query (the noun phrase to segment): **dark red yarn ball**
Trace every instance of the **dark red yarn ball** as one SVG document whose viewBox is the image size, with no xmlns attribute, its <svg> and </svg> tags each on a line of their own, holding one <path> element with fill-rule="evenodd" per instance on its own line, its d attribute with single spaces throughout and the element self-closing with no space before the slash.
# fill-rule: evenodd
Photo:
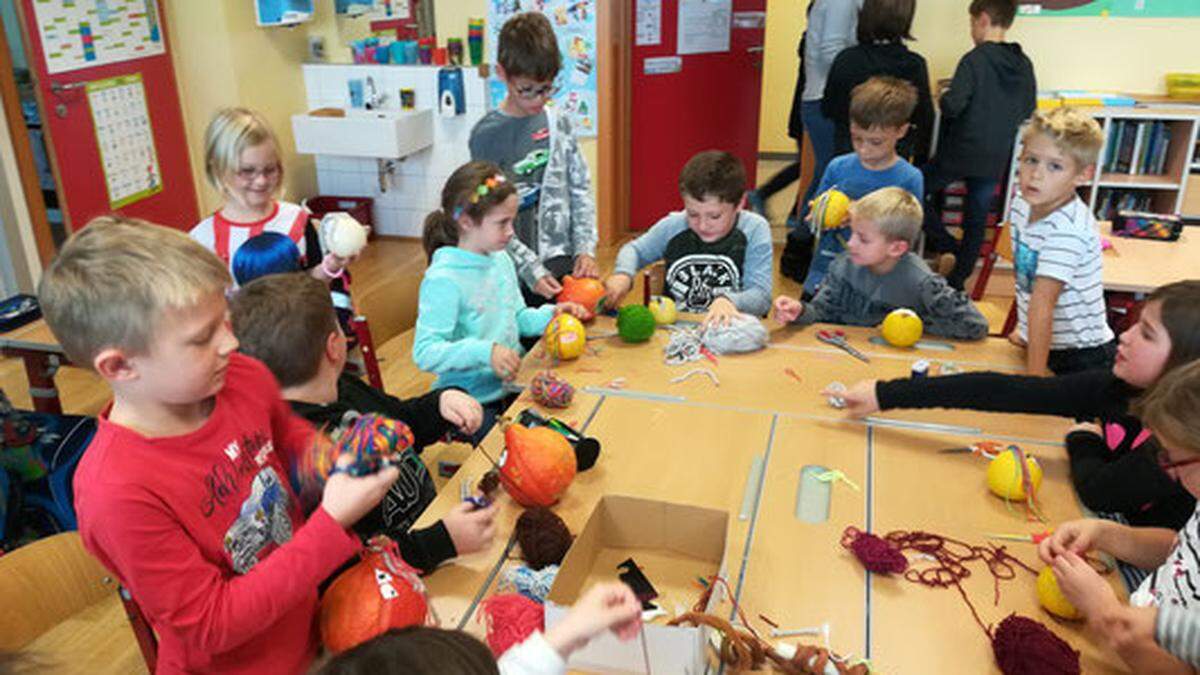
<svg viewBox="0 0 1200 675">
<path fill-rule="evenodd" d="M 993 635 L 992 646 L 997 664 L 1004 675 L 1077 675 L 1081 673 L 1080 654 L 1041 623 L 1032 619 L 1012 614 L 1000 622 Z"/>
<path fill-rule="evenodd" d="M 904 555 L 890 542 L 871 533 L 862 531 L 850 525 L 845 529 L 841 542 L 842 546 L 851 550 L 869 572 L 881 574 L 903 574 L 907 568 L 908 562 Z"/>
<path fill-rule="evenodd" d="M 549 565 L 560 565 L 572 543 L 573 538 L 564 521 L 551 510 L 543 507 L 534 507 L 528 509 L 519 517 L 515 527 L 515 537 L 521 548 L 523 558 L 531 569 L 540 570 Z"/>
</svg>

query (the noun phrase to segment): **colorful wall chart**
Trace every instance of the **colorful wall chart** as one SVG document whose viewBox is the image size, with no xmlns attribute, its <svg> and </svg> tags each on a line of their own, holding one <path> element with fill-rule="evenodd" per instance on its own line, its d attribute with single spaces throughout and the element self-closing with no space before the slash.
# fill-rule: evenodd
<svg viewBox="0 0 1200 675">
<path fill-rule="evenodd" d="M 599 110 L 597 100 L 595 0 L 489 0 L 487 58 L 488 63 L 495 64 L 499 32 L 505 21 L 516 13 L 539 10 L 550 20 L 556 32 L 563 61 L 563 66 L 555 82 L 558 89 L 550 104 L 571 117 L 577 137 L 593 137 L 597 135 Z M 506 95 L 505 84 L 493 75 L 489 80 L 489 98 L 491 107 L 497 107 Z"/>
<path fill-rule="evenodd" d="M 88 82 L 86 87 L 111 208 L 117 209 L 162 191 L 162 178 L 157 158 L 141 73 Z"/>
<path fill-rule="evenodd" d="M 1123 17 L 1200 17 L 1200 3 L 1196 0 L 1018 0 L 1019 13 L 1024 16 L 1042 16 L 1047 17 L 1070 16 L 1100 16 Z"/>
<path fill-rule="evenodd" d="M 164 53 L 165 49 L 159 21 L 156 0 L 36 0 L 33 4 L 47 64 L 47 70 L 51 74 L 131 60 Z"/>
</svg>

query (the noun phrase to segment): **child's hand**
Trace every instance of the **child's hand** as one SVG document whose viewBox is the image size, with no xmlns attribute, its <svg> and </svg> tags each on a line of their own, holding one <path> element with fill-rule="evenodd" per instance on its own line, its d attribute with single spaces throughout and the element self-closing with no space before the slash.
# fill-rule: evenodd
<svg viewBox="0 0 1200 675">
<path fill-rule="evenodd" d="M 494 373 L 501 379 L 505 381 L 510 381 L 515 377 L 520 367 L 520 357 L 514 350 L 499 344 L 494 344 L 491 356 L 491 366 Z"/>
<path fill-rule="evenodd" d="M 1061 591 L 1068 601 L 1087 619 L 1103 615 L 1106 610 L 1119 603 L 1112 589 L 1086 560 L 1071 551 L 1067 551 L 1057 557 L 1052 564 L 1052 569 Z"/>
<path fill-rule="evenodd" d="M 1009 342 L 1014 345 L 1021 348 L 1027 348 L 1027 341 L 1020 336 L 1018 328 L 1014 328 L 1007 336 Z"/>
<path fill-rule="evenodd" d="M 321 505 L 330 516 L 344 528 L 349 528 L 379 503 L 390 487 L 400 477 L 398 468 L 390 466 L 372 475 L 355 477 L 343 472 L 334 472 L 327 481 L 323 493 Z M 348 456 L 342 456 L 338 464 L 343 467 L 354 461 Z"/>
<path fill-rule="evenodd" d="M 713 300 L 703 321 L 703 326 L 707 328 L 711 326 L 726 326 L 731 324 L 740 314 L 735 304 L 724 295 Z"/>
<path fill-rule="evenodd" d="M 628 586 L 618 581 L 594 585 L 577 601 L 562 621 L 547 631 L 545 635 L 546 640 L 565 660 L 576 650 L 584 646 L 594 637 L 609 628 L 622 640 L 628 640 L 637 636 L 641 628 L 641 604 Z"/>
<path fill-rule="evenodd" d="M 443 419 L 452 424 L 465 435 L 473 435 L 481 425 L 483 416 L 482 407 L 478 401 L 462 391 L 450 389 L 443 392 L 439 397 L 439 412 Z"/>
<path fill-rule="evenodd" d="M 1055 529 L 1052 535 L 1042 540 L 1038 547 L 1038 555 L 1045 564 L 1053 564 L 1057 558 L 1067 552 L 1082 555 L 1093 548 L 1097 547 L 1107 523 L 1098 519 L 1079 519 L 1060 524 Z"/>
<path fill-rule="evenodd" d="M 609 276 L 604 283 L 606 290 L 606 294 L 604 304 L 604 308 L 614 309 L 618 307 L 620 303 L 632 288 L 633 281 L 631 276 L 623 273 L 616 273 Z"/>
<path fill-rule="evenodd" d="M 548 299 L 552 299 L 556 297 L 558 293 L 562 291 L 562 285 L 555 279 L 553 275 L 548 274 L 538 279 L 532 290 L 536 293 Z"/>
<path fill-rule="evenodd" d="M 844 391 L 831 391 L 827 389 L 822 390 L 821 395 L 825 397 L 836 396 L 842 398 L 845 402 L 845 412 L 854 417 L 864 417 L 880 411 L 876 390 L 877 380 L 870 379 L 858 382 Z"/>
<path fill-rule="evenodd" d="M 585 254 L 581 254 L 576 256 L 574 265 L 573 276 L 577 278 L 596 278 L 600 275 L 597 263 L 593 256 Z"/>
<path fill-rule="evenodd" d="M 589 313 L 585 307 L 578 303 L 574 302 L 562 302 L 555 305 L 555 315 L 565 312 L 583 321 L 589 318 Z"/>
<path fill-rule="evenodd" d="M 774 314 L 776 321 L 782 325 L 786 325 L 792 323 L 803 313 L 804 307 L 802 301 L 786 296 L 778 296 L 773 303 L 774 309 Z"/>
<path fill-rule="evenodd" d="M 477 509 L 472 503 L 464 501 L 452 507 L 442 519 L 444 525 L 455 547 L 458 556 L 488 549 L 492 545 L 496 529 L 494 519 L 499 507 L 494 503 L 485 508 Z"/>
<path fill-rule="evenodd" d="M 1086 432 L 1103 438 L 1104 434 L 1103 429 L 1097 424 L 1090 422 L 1077 422 L 1068 429 L 1067 434 L 1068 435 L 1075 432 Z"/>
</svg>

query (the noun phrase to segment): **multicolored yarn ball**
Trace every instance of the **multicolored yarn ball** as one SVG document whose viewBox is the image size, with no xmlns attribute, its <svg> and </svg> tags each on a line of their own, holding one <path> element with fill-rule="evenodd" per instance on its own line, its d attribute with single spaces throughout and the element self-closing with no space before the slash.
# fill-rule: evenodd
<svg viewBox="0 0 1200 675">
<path fill-rule="evenodd" d="M 402 422 L 372 413 L 358 417 L 351 427 L 332 440 L 318 432 L 311 448 L 301 455 L 294 469 L 296 481 L 302 496 L 321 493 L 330 475 L 341 470 L 353 476 L 361 476 L 375 473 L 389 464 L 400 461 L 402 453 L 412 448 L 415 442 L 411 429 Z M 352 458 L 348 465 L 339 468 L 338 463 L 344 454 Z"/>
<path fill-rule="evenodd" d="M 504 591 L 514 591 L 530 599 L 544 604 L 560 568 L 559 565 L 549 565 L 539 570 L 535 570 L 523 565 L 505 570 L 499 588 Z"/>
<path fill-rule="evenodd" d="M 848 526 L 844 531 L 841 541 L 841 545 L 852 552 L 869 572 L 881 574 L 903 574 L 908 566 L 908 561 L 901 551 L 890 542 L 872 533 L 859 530 L 852 526 Z"/>
<path fill-rule="evenodd" d="M 547 325 L 543 334 L 543 339 L 545 350 L 552 358 L 562 360 L 572 360 L 582 355 L 586 348 L 586 331 L 582 323 L 575 317 L 567 313 L 563 313 L 554 317 Z"/>
<path fill-rule="evenodd" d="M 531 395 L 535 402 L 548 408 L 567 408 L 572 401 L 575 391 L 574 387 L 564 379 L 560 378 L 552 371 L 541 371 L 532 378 L 529 388 Z"/>
<path fill-rule="evenodd" d="M 351 648 L 391 629 L 425 624 L 429 617 L 429 609 L 424 586 L 417 571 L 404 562 L 394 541 L 382 535 L 372 539 L 359 562 L 337 577 L 322 597 L 319 616 L 321 638 L 326 648 L 335 653 Z"/>
<path fill-rule="evenodd" d="M 481 603 L 480 620 L 484 621 L 486 626 L 486 642 L 496 658 L 500 658 L 509 648 L 522 642 L 535 632 L 544 629 L 544 605 L 517 593 L 496 594 Z"/>
<path fill-rule="evenodd" d="M 992 648 L 998 666 L 1004 675 L 1077 675 L 1081 673 L 1080 653 L 1038 621 L 1017 615 L 1011 614 L 999 623 L 992 637 Z"/>
<path fill-rule="evenodd" d="M 630 343 L 638 343 L 647 341 L 654 333 L 657 324 L 653 314 L 646 306 L 634 304 L 622 306 L 618 312 L 617 324 L 618 334 L 623 341 Z"/>
<path fill-rule="evenodd" d="M 574 479 L 577 468 L 577 459 L 569 442 L 562 434 L 548 427 L 527 428 L 519 425 L 510 425 L 505 431 L 505 441 L 506 449 L 499 462 L 501 483 L 518 504 L 528 507 L 539 506 L 548 507 L 555 503 Z"/>
<path fill-rule="evenodd" d="M 515 528 L 515 538 L 521 548 L 522 557 L 533 570 L 540 570 L 550 565 L 560 565 L 572 543 L 573 538 L 564 521 L 550 509 L 542 507 L 526 509 L 518 519 Z"/>
</svg>

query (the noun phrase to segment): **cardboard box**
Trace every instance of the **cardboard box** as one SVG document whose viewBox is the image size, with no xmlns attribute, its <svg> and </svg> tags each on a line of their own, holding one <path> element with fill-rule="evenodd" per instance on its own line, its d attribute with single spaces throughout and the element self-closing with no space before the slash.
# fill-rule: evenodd
<svg viewBox="0 0 1200 675">
<path fill-rule="evenodd" d="M 610 495 L 602 497 L 568 552 L 546 600 L 545 621 L 547 628 L 559 623 L 582 592 L 599 582 L 619 580 L 617 566 L 632 556 L 661 597 L 653 601 L 672 615 L 689 610 L 700 592 L 696 578 L 725 573 L 726 534 L 729 517 L 726 511 L 625 496 Z M 573 654 L 568 664 L 571 669 L 605 672 L 645 673 L 647 658 L 652 673 L 703 673 L 707 666 L 706 645 L 710 628 L 664 625 L 662 619 L 644 626 L 645 649 L 641 636 L 624 643 L 607 631 Z M 709 599 L 710 607 L 721 601 L 719 586 Z"/>
</svg>

